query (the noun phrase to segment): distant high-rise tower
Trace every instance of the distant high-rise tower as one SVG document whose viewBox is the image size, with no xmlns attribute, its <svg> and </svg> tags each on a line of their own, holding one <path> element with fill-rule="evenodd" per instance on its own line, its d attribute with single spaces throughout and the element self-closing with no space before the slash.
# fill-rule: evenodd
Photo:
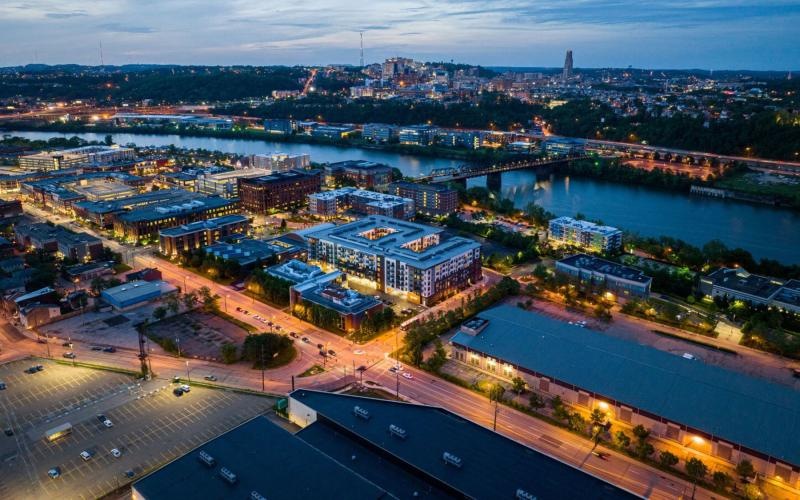
<svg viewBox="0 0 800 500">
<path fill-rule="evenodd" d="M 360 32 L 360 67 L 364 68 L 364 58 L 363 39 L 363 32 Z"/>
<path fill-rule="evenodd" d="M 562 80 L 566 81 L 572 77 L 573 73 L 573 57 L 572 50 L 567 50 L 566 54 L 565 61 L 562 73 Z"/>
</svg>

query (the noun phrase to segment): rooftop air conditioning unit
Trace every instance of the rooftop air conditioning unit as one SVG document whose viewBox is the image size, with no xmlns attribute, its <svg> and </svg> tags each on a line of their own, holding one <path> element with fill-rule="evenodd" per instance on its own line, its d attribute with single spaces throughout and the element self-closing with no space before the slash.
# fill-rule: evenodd
<svg viewBox="0 0 800 500">
<path fill-rule="evenodd" d="M 442 457 L 445 463 L 452 465 L 458 468 L 462 468 L 462 459 L 448 452 L 444 452 Z"/>
<path fill-rule="evenodd" d="M 407 431 L 404 429 L 396 425 L 392 424 L 389 426 L 389 430 L 390 434 L 394 435 L 404 440 L 407 436 Z"/>
<path fill-rule="evenodd" d="M 225 467 L 222 467 L 219 472 L 219 475 L 229 483 L 234 485 L 237 481 L 237 476 L 231 471 Z"/>
<path fill-rule="evenodd" d="M 356 416 L 365 420 L 369 420 L 370 416 L 368 411 L 358 406 L 355 406 L 353 411 L 355 416 Z"/>
<path fill-rule="evenodd" d="M 216 464 L 214 459 L 211 455 L 206 452 L 201 450 L 198 455 L 198 459 L 202 462 L 206 464 L 207 466 L 212 467 Z"/>
</svg>

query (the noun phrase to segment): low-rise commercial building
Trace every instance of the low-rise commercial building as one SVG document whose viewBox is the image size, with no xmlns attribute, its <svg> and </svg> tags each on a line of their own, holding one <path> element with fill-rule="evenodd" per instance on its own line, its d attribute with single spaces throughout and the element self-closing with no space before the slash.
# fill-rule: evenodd
<svg viewBox="0 0 800 500">
<path fill-rule="evenodd" d="M 307 254 L 306 248 L 299 244 L 288 241 L 284 238 L 278 238 L 270 240 L 256 240 L 247 238 L 219 243 L 206 247 L 204 252 L 225 260 L 233 260 L 239 263 L 242 268 L 250 268 L 268 265 L 292 259 L 305 259 Z"/>
<path fill-rule="evenodd" d="M 434 143 L 439 129 L 437 127 L 429 125 L 416 125 L 403 127 L 399 131 L 399 143 L 407 145 L 428 146 Z"/>
<path fill-rule="evenodd" d="M 348 160 L 329 164 L 324 167 L 325 184 L 330 187 L 338 187 L 344 185 L 355 186 L 362 189 L 381 189 L 388 185 L 392 179 L 392 168 L 386 165 L 364 160 Z"/>
<path fill-rule="evenodd" d="M 97 278 L 113 274 L 114 272 L 114 261 L 105 261 L 103 262 L 95 262 L 71 266 L 66 268 L 66 273 L 70 281 L 77 283 L 80 282 L 89 282 Z"/>
<path fill-rule="evenodd" d="M 363 125 L 362 132 L 362 137 L 366 140 L 376 143 L 386 143 L 394 141 L 398 139 L 400 127 L 393 125 L 378 123 L 369 123 Z"/>
<path fill-rule="evenodd" d="M 164 229 L 159 232 L 159 250 L 162 255 L 172 257 L 205 247 L 232 235 L 239 234 L 245 234 L 249 231 L 250 221 L 248 217 L 241 215 L 229 215 Z"/>
<path fill-rule="evenodd" d="M 249 163 L 251 168 L 256 168 L 268 170 L 272 173 L 273 172 L 287 171 L 297 169 L 306 169 L 310 167 L 311 162 L 310 155 L 306 154 L 268 153 L 270 154 L 255 154 L 248 157 Z"/>
<path fill-rule="evenodd" d="M 333 140 L 346 138 L 356 132 L 356 128 L 351 125 L 319 125 L 310 131 L 310 135 L 313 137 L 330 139 Z"/>
<path fill-rule="evenodd" d="M 112 228 L 115 217 L 126 212 L 152 206 L 168 206 L 188 202 L 199 197 L 198 195 L 177 189 L 163 189 L 161 190 L 151 191 L 130 197 L 113 200 L 107 200 L 98 202 L 84 201 L 74 203 L 73 208 L 77 218 L 103 228 Z"/>
<path fill-rule="evenodd" d="M 282 211 L 297 208 L 305 204 L 309 194 L 317 192 L 321 189 L 322 181 L 321 172 L 313 170 L 293 170 L 285 172 L 278 172 L 266 176 L 251 178 L 238 178 L 238 189 L 243 209 L 253 213 L 262 214 L 273 211 Z"/>
<path fill-rule="evenodd" d="M 381 215 L 403 219 L 411 219 L 415 214 L 414 203 L 412 199 L 349 187 L 345 187 L 334 190 L 316 193 L 309 195 L 309 212 L 313 215 L 324 217 L 334 217 L 348 210 L 361 215 Z"/>
<path fill-rule="evenodd" d="M 389 184 L 389 192 L 400 197 L 413 199 L 416 211 L 431 215 L 447 215 L 456 212 L 459 207 L 458 192 L 440 184 L 426 184 L 401 181 Z"/>
<path fill-rule="evenodd" d="M 293 134 L 297 127 L 295 121 L 290 119 L 264 119 L 264 128 L 267 133 L 279 135 L 289 135 Z"/>
<path fill-rule="evenodd" d="M 800 280 L 793 279 L 788 281 L 750 273 L 742 268 L 721 268 L 700 279 L 700 289 L 705 295 L 717 298 L 724 298 L 730 300 L 739 300 L 754 305 L 770 306 L 796 313 L 800 313 Z"/>
<path fill-rule="evenodd" d="M 387 217 L 373 215 L 353 222 L 306 233 L 309 251 L 309 260 L 333 267 L 343 272 L 366 279 L 381 291 L 391 290 L 405 294 L 410 301 L 430 305 L 481 280 L 481 245 L 475 241 L 460 237 L 446 237 L 441 229 Z"/>
<path fill-rule="evenodd" d="M 2 199 L 4 200 L 0 200 L 0 219 L 5 219 L 17 217 L 23 215 L 22 203 L 18 200 L 6 200 Z"/>
<path fill-rule="evenodd" d="M 580 285 L 591 288 L 598 287 L 625 298 L 635 297 L 640 298 L 645 298 L 649 296 L 652 278 L 646 275 L 640 270 L 610 261 L 585 254 L 576 254 L 556 262 L 556 272 L 573 280 Z"/>
<path fill-rule="evenodd" d="M 136 158 L 135 149 L 116 146 L 109 146 L 93 145 L 76 148 L 54 151 L 46 151 L 20 157 L 18 161 L 20 169 L 32 171 L 42 171 L 59 170 L 84 165 L 107 163 L 134 162 Z"/>
<path fill-rule="evenodd" d="M 732 468 L 743 459 L 751 461 L 759 473 L 797 488 L 800 476 L 800 399 L 792 388 L 630 341 L 576 327 L 564 322 L 509 306 L 500 306 L 480 313 L 480 328 L 461 329 L 450 341 L 453 359 L 505 379 L 522 378 L 530 389 L 550 397 L 558 396 L 566 403 L 587 413 L 597 409 L 613 420 L 614 429 L 626 429 L 640 424 L 648 428 L 666 449 L 678 450 L 679 458 L 711 456 Z"/>
<path fill-rule="evenodd" d="M 570 217 L 558 217 L 549 221 L 549 229 L 548 236 L 549 240 L 565 244 L 577 246 L 586 250 L 607 253 L 613 253 L 619 251 L 622 246 L 622 231 L 613 227 L 599 225 L 588 221 L 575 219 Z"/>
<path fill-rule="evenodd" d="M 52 226 L 46 223 L 36 223 L 34 224 L 16 224 L 14 228 L 17 245 L 23 248 L 31 248 L 59 254 L 64 257 L 84 261 L 100 257 L 103 252 L 102 240 L 86 233 L 75 233 L 61 226 Z"/>
<path fill-rule="evenodd" d="M 263 168 L 250 168 L 246 169 L 240 169 L 218 173 L 203 173 L 193 176 L 194 187 L 194 191 L 200 194 L 210 196 L 218 196 L 226 198 L 238 198 L 238 178 L 247 178 L 262 177 L 272 174 L 271 170 Z"/>
<path fill-rule="evenodd" d="M 128 310 L 158 299 L 170 294 L 177 293 L 177 288 L 166 281 L 131 281 L 118 286 L 106 289 L 101 292 L 101 299 L 113 307 L 117 310 Z"/>
<path fill-rule="evenodd" d="M 238 199 L 227 199 L 219 197 L 196 197 L 187 201 L 169 205 L 149 206 L 132 210 L 115 216 L 113 225 L 115 236 L 132 243 L 143 241 L 158 241 L 159 231 L 164 228 L 187 224 L 203 220 L 230 215 L 238 214 L 240 211 Z"/>
</svg>

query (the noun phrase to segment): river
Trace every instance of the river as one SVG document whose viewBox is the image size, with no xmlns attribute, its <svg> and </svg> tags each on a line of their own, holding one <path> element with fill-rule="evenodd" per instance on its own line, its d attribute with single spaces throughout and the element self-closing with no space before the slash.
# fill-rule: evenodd
<svg viewBox="0 0 800 500">
<path fill-rule="evenodd" d="M 589 179 L 557 175 L 539 176 L 527 171 L 505 173 L 502 180 L 502 194 L 521 208 L 533 201 L 555 214 L 574 216 L 578 211 L 588 218 L 648 236 L 669 235 L 699 246 L 712 239 L 719 239 L 730 247 L 742 247 L 758 258 L 772 258 L 788 264 L 800 264 L 800 213 L 786 209 L 690 195 Z M 279 151 L 287 153 L 308 153 L 314 162 L 332 162 L 353 159 L 361 159 L 385 163 L 398 168 L 406 175 L 413 176 L 438 168 L 458 166 L 458 160 L 423 157 L 380 151 L 319 145 L 201 137 L 184 137 L 176 135 L 143 135 L 112 133 L 116 143 L 160 146 L 173 144 L 182 148 L 200 148 L 239 154 L 253 154 Z M 87 133 L 67 134 L 25 131 L 4 133 L 34 139 L 77 135 L 85 140 L 102 141 L 106 134 Z M 483 185 L 484 179 L 471 179 L 469 185 Z"/>
</svg>

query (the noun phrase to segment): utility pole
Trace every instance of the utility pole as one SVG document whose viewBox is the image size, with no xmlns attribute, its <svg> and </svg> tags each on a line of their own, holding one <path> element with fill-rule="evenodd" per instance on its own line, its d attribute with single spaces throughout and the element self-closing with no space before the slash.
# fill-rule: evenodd
<svg viewBox="0 0 800 500">
<path fill-rule="evenodd" d="M 364 68 L 364 58 L 363 37 L 363 31 L 361 31 L 360 34 L 360 67 Z"/>
<path fill-rule="evenodd" d="M 262 341 L 261 350 L 261 370 L 262 392 L 265 392 L 265 369 L 264 362 L 265 364 L 264 357 L 264 346 Z"/>
<path fill-rule="evenodd" d="M 188 383 L 191 384 L 190 374 L 189 365 L 189 360 L 186 360 L 187 378 Z"/>
</svg>

